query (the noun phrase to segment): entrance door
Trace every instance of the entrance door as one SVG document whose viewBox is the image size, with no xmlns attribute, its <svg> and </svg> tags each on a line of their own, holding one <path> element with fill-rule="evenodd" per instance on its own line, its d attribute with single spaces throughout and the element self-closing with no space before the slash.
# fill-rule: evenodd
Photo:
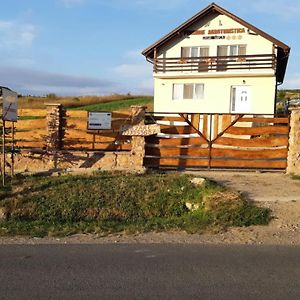
<svg viewBox="0 0 300 300">
<path fill-rule="evenodd" d="M 231 112 L 234 113 L 250 113 L 251 109 L 251 87 L 249 86 L 234 86 L 232 87 L 231 98 Z"/>
</svg>

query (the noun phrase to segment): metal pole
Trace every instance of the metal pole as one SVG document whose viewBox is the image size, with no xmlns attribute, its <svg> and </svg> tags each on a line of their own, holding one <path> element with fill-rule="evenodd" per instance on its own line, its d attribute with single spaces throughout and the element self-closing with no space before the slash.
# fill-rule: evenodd
<svg viewBox="0 0 300 300">
<path fill-rule="evenodd" d="M 3 163 L 2 180 L 3 188 L 5 185 L 5 168 L 6 162 L 5 145 L 6 142 L 5 137 L 5 120 L 3 120 L 3 130 L 2 135 L 3 133 L 2 142 L 3 140 L 2 147 Z"/>
<path fill-rule="evenodd" d="M 16 123 L 12 122 L 12 140 L 11 155 L 11 176 L 14 177 L 14 153 L 15 149 L 14 145 L 15 141 L 15 129 L 14 124 Z"/>
</svg>

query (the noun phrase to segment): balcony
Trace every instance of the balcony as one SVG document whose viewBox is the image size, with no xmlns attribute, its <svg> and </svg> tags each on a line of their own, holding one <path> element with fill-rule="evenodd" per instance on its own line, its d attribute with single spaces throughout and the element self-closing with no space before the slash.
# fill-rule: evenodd
<svg viewBox="0 0 300 300">
<path fill-rule="evenodd" d="M 276 70 L 276 55 L 272 54 L 261 54 L 259 55 L 248 55 L 226 56 L 192 57 L 164 58 L 158 58 L 153 60 L 153 65 L 154 73 L 180 72 L 191 73 L 189 72 L 197 73 L 216 72 L 239 71 L 243 71 L 262 70 L 266 69 L 271 70 Z"/>
</svg>

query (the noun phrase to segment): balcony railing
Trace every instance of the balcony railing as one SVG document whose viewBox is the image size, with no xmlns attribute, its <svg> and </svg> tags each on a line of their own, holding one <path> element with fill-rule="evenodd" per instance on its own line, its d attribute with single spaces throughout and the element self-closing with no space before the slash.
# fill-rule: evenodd
<svg viewBox="0 0 300 300">
<path fill-rule="evenodd" d="M 200 57 L 162 58 L 158 58 L 153 60 L 154 68 L 154 73 L 179 72 L 208 72 L 212 71 L 221 72 L 241 70 L 247 71 L 248 70 L 271 69 L 275 70 L 276 66 L 276 56 L 272 54 L 261 54 L 260 55 L 216 56 L 204 57 Z"/>
</svg>

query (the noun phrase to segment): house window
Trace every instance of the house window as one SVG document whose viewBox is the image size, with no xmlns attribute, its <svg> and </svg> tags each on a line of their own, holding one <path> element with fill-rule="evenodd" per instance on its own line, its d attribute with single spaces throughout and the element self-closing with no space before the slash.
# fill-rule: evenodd
<svg viewBox="0 0 300 300">
<path fill-rule="evenodd" d="M 204 84 L 199 84 L 192 83 L 188 84 L 173 84 L 173 100 L 196 100 L 203 99 L 204 97 Z"/>
<path fill-rule="evenodd" d="M 218 46 L 217 52 L 218 54 L 218 56 L 229 56 L 246 55 L 246 45 L 232 45 L 228 46 Z"/>
<path fill-rule="evenodd" d="M 217 64 L 217 71 L 225 71 L 227 70 L 228 58 L 225 57 L 230 56 L 245 56 L 246 54 L 246 45 L 231 45 L 229 46 L 218 46 L 217 49 L 217 57 L 218 55 Z"/>
<path fill-rule="evenodd" d="M 209 55 L 209 47 L 205 46 L 200 46 L 202 47 L 182 47 L 181 50 L 181 57 L 184 58 L 193 58 L 204 57 L 208 57 Z"/>
</svg>

